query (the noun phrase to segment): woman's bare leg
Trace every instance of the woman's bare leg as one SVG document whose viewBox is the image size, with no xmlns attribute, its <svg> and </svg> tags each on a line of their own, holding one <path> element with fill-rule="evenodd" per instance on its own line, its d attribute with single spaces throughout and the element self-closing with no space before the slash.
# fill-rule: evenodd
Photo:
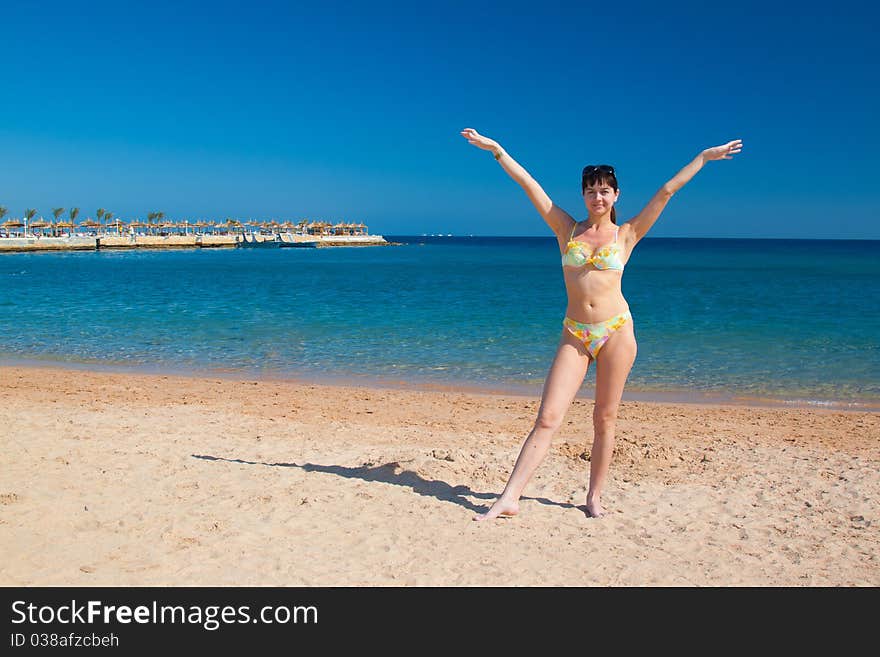
<svg viewBox="0 0 880 657">
<path fill-rule="evenodd" d="M 524 488 L 547 453 L 553 436 L 561 425 L 567 411 L 583 381 L 589 366 L 590 359 L 583 345 L 564 328 L 558 349 L 544 386 L 541 404 L 534 427 L 525 441 L 508 482 L 502 494 L 488 512 L 475 516 L 474 520 L 487 520 L 503 515 L 516 515 L 519 510 L 518 501 Z"/>
<path fill-rule="evenodd" d="M 591 454 L 590 478 L 586 504 L 587 514 L 593 517 L 600 517 L 604 512 L 600 499 L 610 466 L 614 447 L 616 419 L 625 384 L 636 357 L 637 345 L 631 320 L 611 336 L 597 354 L 596 371 L 596 397 L 593 416 L 594 424 L 594 438 Z"/>
</svg>

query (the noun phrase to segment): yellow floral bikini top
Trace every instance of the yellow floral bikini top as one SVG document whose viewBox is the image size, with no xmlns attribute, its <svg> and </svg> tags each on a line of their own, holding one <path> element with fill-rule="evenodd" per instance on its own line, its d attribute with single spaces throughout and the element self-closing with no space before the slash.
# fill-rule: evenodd
<svg viewBox="0 0 880 657">
<path fill-rule="evenodd" d="M 624 267 L 622 259 L 622 246 L 617 241 L 619 226 L 616 228 L 614 242 L 597 248 L 592 254 L 588 255 L 588 249 L 590 245 L 583 242 L 571 240 L 577 223 L 573 227 L 564 253 L 562 257 L 562 266 L 580 267 L 591 263 L 596 269 L 603 270 L 611 269 L 623 271 Z"/>
</svg>

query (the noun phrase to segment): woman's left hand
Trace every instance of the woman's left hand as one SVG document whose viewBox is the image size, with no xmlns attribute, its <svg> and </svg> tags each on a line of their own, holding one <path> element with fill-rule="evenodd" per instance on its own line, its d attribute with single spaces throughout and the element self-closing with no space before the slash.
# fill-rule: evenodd
<svg viewBox="0 0 880 657">
<path fill-rule="evenodd" d="M 742 140 L 734 140 L 725 144 L 711 148 L 706 149 L 701 153 L 706 161 L 724 159 L 732 159 L 733 154 L 741 152 L 742 146 Z"/>
</svg>

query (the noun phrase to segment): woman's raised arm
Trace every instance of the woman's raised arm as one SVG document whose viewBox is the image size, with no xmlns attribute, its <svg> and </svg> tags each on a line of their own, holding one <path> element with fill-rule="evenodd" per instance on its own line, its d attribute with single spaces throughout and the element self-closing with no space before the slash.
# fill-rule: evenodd
<svg viewBox="0 0 880 657">
<path fill-rule="evenodd" d="M 524 190 L 538 211 L 556 235 L 567 234 L 574 220 L 569 214 L 554 204 L 542 188 L 522 166 L 517 162 L 495 141 L 479 134 L 475 129 L 467 128 L 460 133 L 471 143 L 481 149 L 491 151 L 496 159 L 503 168 Z"/>
<path fill-rule="evenodd" d="M 631 227 L 636 243 L 640 240 L 654 224 L 672 196 L 691 179 L 703 166 L 708 161 L 723 159 L 732 159 L 733 154 L 739 153 L 742 148 L 742 140 L 733 140 L 725 144 L 704 150 L 691 162 L 683 168 L 671 179 L 660 188 L 640 213 L 626 223 Z"/>
</svg>

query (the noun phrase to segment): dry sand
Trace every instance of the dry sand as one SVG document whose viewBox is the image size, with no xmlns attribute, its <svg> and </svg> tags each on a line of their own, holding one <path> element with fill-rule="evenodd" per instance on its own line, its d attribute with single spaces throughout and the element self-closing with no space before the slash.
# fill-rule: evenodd
<svg viewBox="0 0 880 657">
<path fill-rule="evenodd" d="M 880 417 L 877 413 L 623 401 L 619 415 L 615 456 L 603 501 L 609 513 L 599 520 L 583 514 L 593 401 L 577 398 L 546 459 L 526 489 L 519 516 L 483 524 L 471 521 L 499 495 L 537 412 L 537 397 L 329 386 L 287 382 L 112 373 L 29 367 L 4 367 L 0 369 L 2 462 L 0 466 L 0 585 L 208 585 L 329 586 L 370 585 L 574 586 L 597 585 L 879 585 Z"/>
</svg>

